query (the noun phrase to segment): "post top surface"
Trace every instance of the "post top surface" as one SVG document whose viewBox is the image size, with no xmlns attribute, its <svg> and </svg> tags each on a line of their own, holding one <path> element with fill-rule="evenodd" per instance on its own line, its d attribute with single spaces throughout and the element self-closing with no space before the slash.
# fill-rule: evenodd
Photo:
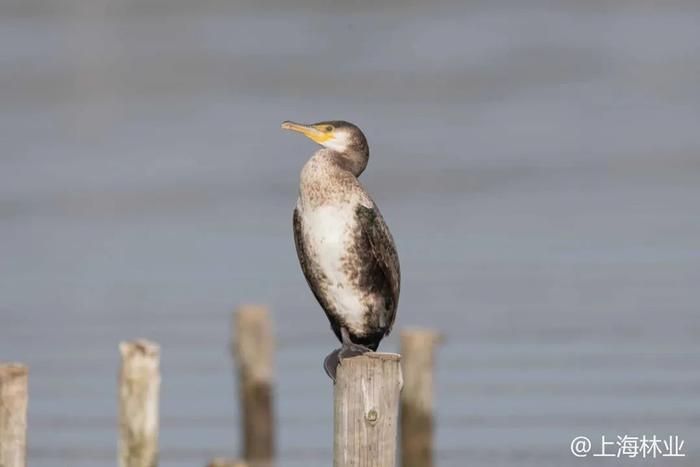
<svg viewBox="0 0 700 467">
<path fill-rule="evenodd" d="M 440 338 L 442 337 L 442 333 L 435 329 L 430 328 L 418 327 L 409 327 L 401 330 L 400 335 L 403 337 L 425 337 Z"/>
<path fill-rule="evenodd" d="M 259 315 L 266 317 L 269 313 L 268 307 L 263 305 L 257 304 L 244 304 L 235 309 L 235 315 L 247 317 Z"/>
<path fill-rule="evenodd" d="M 0 378 L 9 377 L 13 377 L 23 375 L 28 373 L 28 368 L 25 364 L 10 362 L 0 362 Z"/>
<path fill-rule="evenodd" d="M 159 356 L 160 352 L 160 346 L 155 342 L 144 339 L 139 339 L 132 341 L 126 341 L 120 342 L 119 347 L 123 356 L 137 354 L 147 356 Z"/>
</svg>

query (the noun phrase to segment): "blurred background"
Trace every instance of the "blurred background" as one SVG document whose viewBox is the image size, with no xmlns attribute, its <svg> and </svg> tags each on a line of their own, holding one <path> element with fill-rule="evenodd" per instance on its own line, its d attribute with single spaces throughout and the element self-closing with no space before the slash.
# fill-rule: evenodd
<svg viewBox="0 0 700 467">
<path fill-rule="evenodd" d="M 279 466 L 329 466 L 332 452 L 332 391 L 320 362 L 336 343 L 301 274 L 292 242 L 291 222 L 300 168 L 316 148 L 306 138 L 280 131 L 281 120 L 348 119 L 366 130 L 372 157 L 363 181 L 378 203 L 397 240 L 404 278 L 397 328 L 428 324 L 446 335 L 437 360 L 437 462 L 439 466 L 565 466 L 602 460 L 573 458 L 568 448 L 573 437 L 631 435 L 678 435 L 685 440 L 686 458 L 657 459 L 653 465 L 694 466 L 700 450 L 700 84 L 700 4 L 696 1 L 412 1 L 373 2 L 158 0 L 2 0 L 0 16 L 0 358 L 30 364 L 29 462 L 33 466 L 114 466 L 116 449 L 117 341 L 145 336 L 162 344 L 161 466 L 197 466 L 214 456 L 236 456 L 239 446 L 237 398 L 228 347 L 231 310 L 244 301 L 271 305 L 279 344 L 276 363 Z M 396 332 L 381 348 L 397 351 Z"/>
</svg>

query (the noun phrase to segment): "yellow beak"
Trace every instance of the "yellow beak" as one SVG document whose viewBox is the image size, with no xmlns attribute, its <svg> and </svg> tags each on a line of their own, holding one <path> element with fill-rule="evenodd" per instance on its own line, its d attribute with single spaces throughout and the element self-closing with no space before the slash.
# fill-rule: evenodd
<svg viewBox="0 0 700 467">
<path fill-rule="evenodd" d="M 332 134 L 324 132 L 312 125 L 307 125 L 293 122 L 289 121 L 282 122 L 281 128 L 287 130 L 298 132 L 303 134 L 312 140 L 320 144 L 326 141 L 332 137 Z"/>
</svg>

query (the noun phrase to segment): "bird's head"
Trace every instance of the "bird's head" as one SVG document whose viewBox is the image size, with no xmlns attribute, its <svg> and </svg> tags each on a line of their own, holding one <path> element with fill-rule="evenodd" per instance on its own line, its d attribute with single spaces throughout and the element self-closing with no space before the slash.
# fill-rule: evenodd
<svg viewBox="0 0 700 467">
<path fill-rule="evenodd" d="M 302 124 L 289 121 L 282 122 L 283 129 L 289 130 L 301 133 L 317 143 L 341 156 L 344 160 L 350 163 L 352 172 L 358 175 L 363 171 L 367 164 L 369 153 L 367 141 L 362 131 L 354 124 L 344 121 L 327 121 L 310 124 Z"/>
</svg>

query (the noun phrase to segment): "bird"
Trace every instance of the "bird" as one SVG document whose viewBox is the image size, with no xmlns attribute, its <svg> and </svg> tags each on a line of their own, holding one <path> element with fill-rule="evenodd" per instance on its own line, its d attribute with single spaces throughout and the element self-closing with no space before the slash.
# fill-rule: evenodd
<svg viewBox="0 0 700 467">
<path fill-rule="evenodd" d="M 294 243 L 302 272 L 313 294 L 328 318 L 332 330 L 342 345 L 324 359 L 324 371 L 335 383 L 337 367 L 343 359 L 377 350 L 380 342 L 391 330 L 395 321 L 399 298 L 401 277 L 399 259 L 393 238 L 376 204 L 358 179 L 368 165 L 369 149 L 365 135 L 357 126 L 346 121 L 337 120 L 308 124 L 286 121 L 281 124 L 283 129 L 303 134 L 321 146 L 304 165 L 300 174 L 299 196 L 293 214 Z"/>
</svg>

